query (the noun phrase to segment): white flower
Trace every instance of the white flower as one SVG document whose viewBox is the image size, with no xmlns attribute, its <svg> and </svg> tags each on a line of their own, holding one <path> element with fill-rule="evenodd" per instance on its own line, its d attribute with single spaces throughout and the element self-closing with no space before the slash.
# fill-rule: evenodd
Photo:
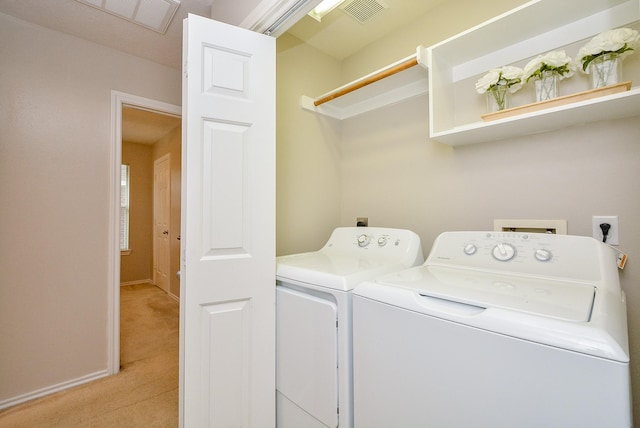
<svg viewBox="0 0 640 428">
<path fill-rule="evenodd" d="M 504 66 L 500 68 L 492 69 L 485 75 L 476 82 L 476 89 L 478 93 L 482 94 L 491 89 L 498 86 L 506 86 L 512 94 L 522 87 L 522 78 L 523 70 L 520 68 L 512 66 Z"/>
<path fill-rule="evenodd" d="M 638 31 L 627 28 L 620 28 L 606 31 L 597 35 L 578 51 L 576 58 L 576 62 L 580 65 L 583 71 L 586 71 L 590 62 L 597 57 L 609 53 L 616 53 L 621 59 L 631 54 L 633 50 L 637 48 L 640 43 L 640 36 Z"/>
<path fill-rule="evenodd" d="M 574 75 L 576 68 L 576 64 L 572 62 L 571 58 L 567 56 L 564 50 L 553 51 L 544 55 L 540 55 L 530 61 L 524 68 L 522 80 L 527 81 L 533 77 L 538 75 L 538 78 L 543 71 L 550 71 L 559 75 L 561 79 L 570 77 Z"/>
</svg>

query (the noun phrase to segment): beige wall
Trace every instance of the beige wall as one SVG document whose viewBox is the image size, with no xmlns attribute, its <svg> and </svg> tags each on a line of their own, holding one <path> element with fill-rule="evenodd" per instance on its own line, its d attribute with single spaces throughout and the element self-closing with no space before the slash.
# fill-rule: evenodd
<svg viewBox="0 0 640 428">
<path fill-rule="evenodd" d="M 123 142 L 122 149 L 122 163 L 130 165 L 130 198 L 129 245 L 130 253 L 121 256 L 120 275 L 120 284 L 150 281 L 153 279 L 152 271 L 153 241 L 153 162 L 152 153 L 153 149 L 152 145 Z"/>
<path fill-rule="evenodd" d="M 278 225 L 283 228 L 282 216 L 303 210 L 309 215 L 306 220 L 298 219 L 298 229 L 322 227 L 322 232 L 307 240 L 278 229 L 278 249 L 310 251 L 318 248 L 325 242 L 331 227 L 353 225 L 357 216 L 368 216 L 371 225 L 414 229 L 421 237 L 425 254 L 429 252 L 433 239 L 444 230 L 492 230 L 494 218 L 512 218 L 567 219 L 570 234 L 591 236 L 591 215 L 618 215 L 620 222 L 620 248 L 628 253 L 629 261 L 620 276 L 628 301 L 628 315 L 636 420 L 640 420 L 640 292 L 640 198 L 636 190 L 640 182 L 640 121 L 636 118 L 580 125 L 542 134 L 454 148 L 429 140 L 427 95 L 334 124 L 331 119 L 301 111 L 296 103 L 296 95 L 316 96 L 413 53 L 418 44 L 428 46 L 523 3 L 515 0 L 463 0 L 455 2 L 446 2 L 402 31 L 369 46 L 343 63 L 339 84 L 332 85 L 334 74 L 329 79 L 304 67 L 304 72 L 327 84 L 302 81 L 299 70 L 288 65 L 331 61 L 301 47 L 288 51 L 287 66 L 278 68 L 279 129 L 287 125 L 291 138 L 286 142 L 278 135 L 278 172 L 290 170 L 286 183 L 278 182 Z M 294 189 L 296 181 L 305 182 L 307 169 L 321 170 L 314 193 L 325 195 L 333 192 L 335 179 L 340 190 L 338 222 L 331 217 L 322 222 L 319 213 L 328 201 L 307 197 L 304 189 Z M 318 169 L 314 151 L 303 151 L 307 141 L 314 141 L 314 150 L 339 150 Z M 332 163 L 336 161 L 340 169 L 335 178 Z M 292 91 L 285 100 L 280 93 Z M 284 187 L 287 191 L 285 199 L 280 193 Z M 280 104 L 289 103 L 287 111 Z"/>
<path fill-rule="evenodd" d="M 340 63 L 322 54 L 291 36 L 286 34 L 277 39 L 277 74 L 276 131 L 277 149 L 276 190 L 277 254 L 281 255 L 313 250 L 322 245 L 340 220 L 340 181 L 339 170 L 340 122 L 319 116 L 299 108 L 300 95 L 322 94 L 337 86 L 340 80 Z"/>
<path fill-rule="evenodd" d="M 0 214 L 0 344 L 0 403 L 45 388 L 60 386 L 104 373 L 107 368 L 107 310 L 110 228 L 111 108 L 111 91 L 115 90 L 177 105 L 181 105 L 181 75 L 179 71 L 20 21 L 0 14 L 0 198 L 3 202 Z"/>
<path fill-rule="evenodd" d="M 153 282 L 153 186 L 154 162 L 166 154 L 170 154 L 170 260 L 169 293 L 177 297 L 180 295 L 179 282 L 175 274 L 180 268 L 180 242 L 178 238 L 180 234 L 181 140 L 181 127 L 177 127 L 155 143 L 151 144 L 123 143 L 122 162 L 131 165 L 130 226 L 130 253 L 121 256 L 120 280 L 121 284 L 140 282 Z"/>
</svg>

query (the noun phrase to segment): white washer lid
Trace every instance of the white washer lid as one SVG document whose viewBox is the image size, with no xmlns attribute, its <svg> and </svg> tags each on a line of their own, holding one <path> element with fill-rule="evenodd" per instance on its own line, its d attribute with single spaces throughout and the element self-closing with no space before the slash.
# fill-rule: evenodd
<svg viewBox="0 0 640 428">
<path fill-rule="evenodd" d="M 485 308 L 497 308 L 570 321 L 584 322 L 589 321 L 594 302 L 596 288 L 593 285 L 535 278 L 430 266 L 421 266 L 382 277 L 378 282 L 389 285 L 412 289 L 422 295 Z"/>
</svg>

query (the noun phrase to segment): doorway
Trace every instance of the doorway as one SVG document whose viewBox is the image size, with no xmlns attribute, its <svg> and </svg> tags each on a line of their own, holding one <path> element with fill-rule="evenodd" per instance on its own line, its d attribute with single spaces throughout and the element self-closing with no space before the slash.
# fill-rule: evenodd
<svg viewBox="0 0 640 428">
<path fill-rule="evenodd" d="M 151 132 L 158 132 L 158 127 L 171 127 L 166 123 L 181 123 L 181 107 L 112 90 L 112 136 L 111 149 L 112 153 L 111 178 L 111 223 L 110 278 L 111 290 L 108 303 L 109 325 L 109 374 L 119 373 L 120 365 L 120 318 L 121 250 L 120 246 L 122 225 L 121 220 L 121 165 L 123 161 L 123 142 L 125 138 L 148 142 L 156 137 L 148 137 Z M 170 156 L 173 168 L 170 168 L 171 191 L 170 203 L 171 209 L 180 212 L 180 171 L 181 131 L 173 132 L 178 134 L 178 146 L 173 148 L 165 147 L 154 147 L 152 158 L 159 158 L 158 152 L 174 152 L 175 156 Z M 173 284 L 169 286 L 169 295 L 177 299 L 179 295 L 179 283 L 175 275 L 180 266 L 179 253 L 180 216 L 176 215 L 168 229 L 169 245 L 178 256 L 171 257 L 169 273 L 173 272 Z M 133 123 L 127 119 L 132 112 L 136 118 Z M 176 146 L 163 138 L 161 144 Z M 149 228 L 153 226 L 152 218 L 149 218 Z M 153 199 L 153 187 L 148 198 Z M 151 265 L 149 279 L 153 280 Z M 153 160 L 151 160 L 151 170 L 153 170 Z M 154 247 L 151 240 L 149 247 Z M 132 249 L 131 254 L 136 252 Z"/>
</svg>

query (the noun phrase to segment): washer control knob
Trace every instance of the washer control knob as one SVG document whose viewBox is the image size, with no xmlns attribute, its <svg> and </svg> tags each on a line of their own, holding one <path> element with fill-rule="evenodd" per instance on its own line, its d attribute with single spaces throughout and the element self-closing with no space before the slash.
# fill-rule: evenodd
<svg viewBox="0 0 640 428">
<path fill-rule="evenodd" d="M 514 247 L 510 244 L 506 243 L 498 243 L 493 249 L 492 253 L 494 258 L 500 261 L 508 261 L 512 259 L 515 255 L 516 251 Z"/>
<path fill-rule="evenodd" d="M 472 255 L 476 253 L 477 251 L 477 247 L 473 244 L 467 244 L 464 248 L 464 253 L 467 255 Z"/>
<path fill-rule="evenodd" d="M 379 238 L 378 237 L 377 244 L 378 242 L 378 246 L 382 247 L 386 245 L 388 241 L 388 237 L 387 236 L 383 236 Z"/>
<path fill-rule="evenodd" d="M 537 249 L 535 252 L 535 258 L 539 261 L 543 262 L 550 261 L 552 258 L 552 254 L 549 250 L 543 249 Z"/>
<path fill-rule="evenodd" d="M 370 242 L 370 238 L 368 235 L 364 234 L 363 234 L 359 236 L 357 240 L 359 247 L 366 247 Z"/>
</svg>

